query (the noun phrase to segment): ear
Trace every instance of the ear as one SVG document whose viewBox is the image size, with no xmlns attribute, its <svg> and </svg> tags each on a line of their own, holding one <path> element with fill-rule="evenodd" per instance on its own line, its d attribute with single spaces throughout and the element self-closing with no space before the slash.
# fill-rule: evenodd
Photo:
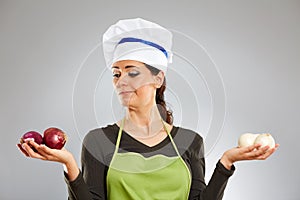
<svg viewBox="0 0 300 200">
<path fill-rule="evenodd" d="M 154 76 L 155 82 L 155 84 L 156 88 L 160 88 L 162 86 L 165 76 L 164 77 L 164 73 L 165 72 L 161 71 L 156 75 Z"/>
</svg>

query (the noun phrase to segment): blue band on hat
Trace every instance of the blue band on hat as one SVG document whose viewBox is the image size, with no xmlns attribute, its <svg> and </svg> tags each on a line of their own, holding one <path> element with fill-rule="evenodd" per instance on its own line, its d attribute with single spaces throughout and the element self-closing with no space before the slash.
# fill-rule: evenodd
<svg viewBox="0 0 300 200">
<path fill-rule="evenodd" d="M 163 52 L 166 57 L 167 58 L 168 58 L 168 54 L 166 50 L 161 46 L 152 42 L 136 38 L 128 37 L 126 38 L 122 38 L 119 42 L 118 44 L 120 44 L 128 42 L 138 42 L 143 43 L 147 45 L 151 46 L 158 49 Z"/>
</svg>

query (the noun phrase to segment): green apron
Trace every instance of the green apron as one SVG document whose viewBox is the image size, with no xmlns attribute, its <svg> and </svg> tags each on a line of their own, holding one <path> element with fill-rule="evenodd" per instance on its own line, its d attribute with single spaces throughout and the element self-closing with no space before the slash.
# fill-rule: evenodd
<svg viewBox="0 0 300 200">
<path fill-rule="evenodd" d="M 164 123 L 163 124 L 166 131 L 178 156 L 170 157 L 160 154 L 147 158 L 140 154 L 133 152 L 119 153 L 118 151 L 120 143 L 124 121 L 123 119 L 122 121 L 117 138 L 115 150 L 107 173 L 107 196 L 109 200 L 153 200 L 184 200 L 188 199 L 191 182 L 191 178 L 190 171 L 180 155 L 176 146 L 171 136 Z"/>
</svg>

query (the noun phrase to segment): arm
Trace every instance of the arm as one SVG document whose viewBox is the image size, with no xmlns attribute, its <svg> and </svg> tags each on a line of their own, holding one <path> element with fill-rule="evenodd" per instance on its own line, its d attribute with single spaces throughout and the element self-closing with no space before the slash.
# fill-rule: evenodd
<svg viewBox="0 0 300 200">
<path fill-rule="evenodd" d="M 190 152 L 190 163 L 192 175 L 192 182 L 190 194 L 189 199 L 192 200 L 221 200 L 229 178 L 233 173 L 235 169 L 233 165 L 228 171 L 223 165 L 220 161 L 216 164 L 216 167 L 210 180 L 207 186 L 204 179 L 205 175 L 205 165 L 204 152 L 203 141 L 201 137 L 197 135 L 191 147 Z"/>
<path fill-rule="evenodd" d="M 226 151 L 216 165 L 214 172 L 207 186 L 206 185 L 204 180 L 205 172 L 205 166 L 203 146 L 203 142 L 201 136 L 197 139 L 196 135 L 196 145 L 190 145 L 192 146 L 190 158 L 191 162 L 192 176 L 192 186 L 189 199 L 196 200 L 222 200 L 223 196 L 229 177 L 234 173 L 235 168 L 233 164 L 238 161 L 247 160 L 264 160 L 274 153 L 279 146 L 280 145 L 276 144 L 275 148 L 270 149 L 268 146 L 261 148 L 259 144 L 241 148 L 239 147 L 233 148 Z"/>
<path fill-rule="evenodd" d="M 256 144 L 246 147 L 237 147 L 227 150 L 223 155 L 220 160 L 223 165 L 228 169 L 236 162 L 238 161 L 249 160 L 264 160 L 266 159 L 274 153 L 279 146 L 279 144 L 276 144 L 274 148 L 271 148 L 271 149 L 267 146 L 260 148 L 261 145 L 260 144 Z"/>
<path fill-rule="evenodd" d="M 206 188 L 202 194 L 200 199 L 207 200 L 221 200 L 223 197 L 224 193 L 229 177 L 234 173 L 235 167 L 232 165 L 230 169 L 226 169 L 220 161 L 218 161 L 218 162 L 210 180 Z"/>
<path fill-rule="evenodd" d="M 69 181 L 73 181 L 78 179 L 79 176 L 80 178 L 80 172 L 76 162 L 73 156 L 70 152 L 63 148 L 62 150 L 48 148 L 47 146 L 38 144 L 33 141 L 27 141 L 26 143 L 20 144 L 17 145 L 23 154 L 27 157 L 49 161 L 57 162 L 63 164 L 65 171 L 65 175 L 68 179 Z M 35 151 L 30 147 L 32 146 L 35 150 Z"/>
<path fill-rule="evenodd" d="M 18 144 L 19 148 L 25 156 L 38 159 L 62 163 L 64 166 L 65 181 L 66 181 L 68 188 L 69 196 L 69 200 L 87 200 L 92 199 L 96 200 L 101 199 L 105 199 L 105 187 L 104 181 L 106 176 L 105 173 L 105 165 L 98 161 L 83 147 L 82 152 L 82 172 L 80 171 L 74 158 L 72 154 L 65 149 L 59 150 L 55 149 L 51 149 L 44 145 L 39 145 L 33 141 L 29 141 L 28 144 Z M 29 144 L 33 146 L 36 150 L 35 152 L 29 145 Z"/>
<path fill-rule="evenodd" d="M 106 177 L 107 169 L 106 165 L 101 162 L 92 155 L 83 144 L 81 156 L 82 170 L 79 175 L 76 179 L 72 181 L 68 180 L 68 175 L 65 176 L 65 180 L 68 186 L 69 200 L 87 200 L 91 199 L 95 200 L 106 199 Z"/>
</svg>

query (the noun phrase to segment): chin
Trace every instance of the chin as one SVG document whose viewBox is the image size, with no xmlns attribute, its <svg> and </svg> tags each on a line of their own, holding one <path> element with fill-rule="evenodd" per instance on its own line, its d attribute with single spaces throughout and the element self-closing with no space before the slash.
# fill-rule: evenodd
<svg viewBox="0 0 300 200">
<path fill-rule="evenodd" d="M 126 108 L 137 108 L 141 106 L 137 103 L 135 103 L 128 101 L 121 101 L 121 105 Z"/>
<path fill-rule="evenodd" d="M 131 100 L 121 99 L 119 100 L 121 105 L 125 107 L 127 107 L 131 106 L 132 102 L 131 104 L 130 101 Z"/>
<path fill-rule="evenodd" d="M 121 105 L 125 107 L 131 106 L 128 104 L 130 103 L 121 102 Z"/>
</svg>

